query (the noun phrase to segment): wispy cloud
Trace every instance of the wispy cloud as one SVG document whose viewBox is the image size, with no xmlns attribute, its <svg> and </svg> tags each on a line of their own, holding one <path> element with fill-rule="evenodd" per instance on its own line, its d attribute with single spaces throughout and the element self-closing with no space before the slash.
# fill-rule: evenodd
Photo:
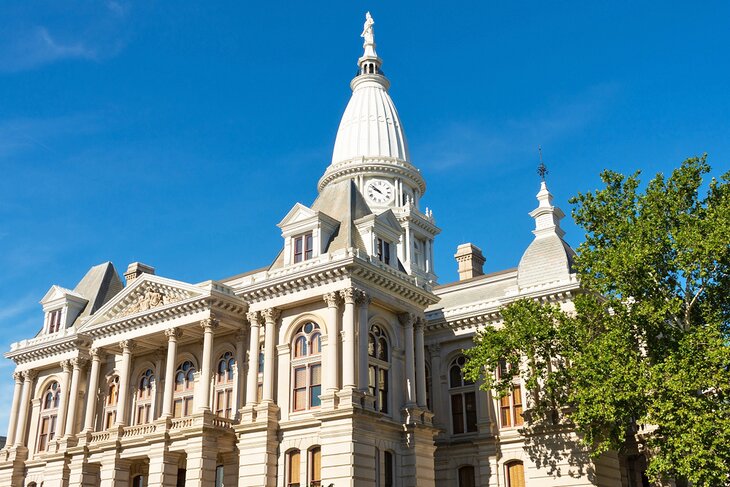
<svg viewBox="0 0 730 487">
<path fill-rule="evenodd" d="M 538 144 L 546 144 L 576 134 L 599 118 L 618 89 L 615 84 L 605 84 L 592 87 L 568 100 L 550 104 L 546 109 L 522 118 L 511 119 L 495 127 L 482 122 L 458 122 L 442 127 L 434 134 L 428 134 L 428 141 L 414 145 L 427 157 L 418 157 L 432 170 L 450 170 L 456 167 L 475 164 L 486 165 L 496 165 L 520 158 L 537 150 Z"/>
<path fill-rule="evenodd" d="M 37 118 L 12 118 L 0 121 L 0 159 L 33 149 L 40 149 L 50 153 L 54 153 L 53 141 L 62 138 L 66 138 L 70 136 L 87 134 L 98 129 L 100 122 L 100 116 L 95 113 L 76 113 L 62 116 Z"/>
<path fill-rule="evenodd" d="M 55 12 L 51 6 L 51 12 L 40 11 L 29 6 L 3 18 L 3 29 L 0 33 L 0 72 L 13 73 L 29 70 L 60 61 L 73 59 L 99 61 L 116 55 L 126 44 L 130 8 L 128 4 L 119 0 L 107 0 L 104 4 L 100 3 L 95 6 L 85 5 L 66 5 L 67 11 Z"/>
</svg>

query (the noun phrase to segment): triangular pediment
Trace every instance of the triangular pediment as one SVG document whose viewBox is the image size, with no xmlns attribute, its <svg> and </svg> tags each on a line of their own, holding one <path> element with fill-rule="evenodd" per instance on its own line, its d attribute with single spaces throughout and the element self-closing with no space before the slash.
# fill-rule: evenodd
<svg viewBox="0 0 730 487">
<path fill-rule="evenodd" d="M 88 321 L 82 325 L 79 331 L 97 324 L 147 312 L 169 306 L 175 303 L 203 295 L 204 291 L 194 285 L 152 275 L 144 274 L 135 280 L 90 317 Z"/>
<path fill-rule="evenodd" d="M 402 233 L 402 228 L 399 222 L 394 214 L 392 210 L 388 210 L 376 216 L 376 221 L 382 225 L 390 228 L 394 231 L 398 233 Z"/>
<path fill-rule="evenodd" d="M 77 293 L 71 290 L 62 287 L 57 285 L 53 285 L 40 301 L 41 304 L 44 304 L 69 296 L 81 299 L 85 299 L 84 297 Z"/>
<path fill-rule="evenodd" d="M 307 207 L 300 203 L 296 203 L 278 225 L 281 228 L 283 228 L 297 222 L 305 221 L 313 218 L 317 216 L 317 212 Z"/>
</svg>

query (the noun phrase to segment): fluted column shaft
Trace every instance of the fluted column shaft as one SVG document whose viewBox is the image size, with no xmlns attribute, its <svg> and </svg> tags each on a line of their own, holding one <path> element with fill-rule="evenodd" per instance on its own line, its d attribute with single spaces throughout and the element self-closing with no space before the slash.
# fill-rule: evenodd
<svg viewBox="0 0 730 487">
<path fill-rule="evenodd" d="M 405 361 L 406 383 L 406 405 L 414 405 L 416 401 L 415 392 L 415 373 L 414 350 L 414 328 L 415 315 L 410 313 L 405 313 L 399 316 L 402 324 L 403 324 L 405 337 Z"/>
<path fill-rule="evenodd" d="M 161 418 L 168 418 L 172 417 L 172 410 L 174 389 L 177 352 L 177 341 L 182 335 L 181 329 L 176 328 L 170 328 L 165 331 L 168 341 L 164 382 L 163 403 Z"/>
<path fill-rule="evenodd" d="M 23 383 L 23 378 L 22 373 L 15 371 L 13 375 L 15 382 L 13 393 L 13 398 L 10 413 L 8 430 L 6 438 L 6 446 L 9 447 L 14 445 L 15 433 L 17 422 L 18 411 L 21 399 Z"/>
<path fill-rule="evenodd" d="M 65 436 L 73 436 L 76 432 L 76 415 L 78 400 L 80 376 L 82 368 L 87 364 L 85 359 L 76 358 L 71 360 L 72 368 L 73 366 L 71 381 L 68 411 L 66 418 L 65 431 Z"/>
<path fill-rule="evenodd" d="M 200 324 L 204 331 L 202 362 L 201 367 L 199 396 L 198 401 L 198 412 L 210 411 L 210 392 L 211 378 L 212 352 L 214 331 L 218 324 L 218 320 L 212 317 L 200 321 Z"/>
<path fill-rule="evenodd" d="M 60 419 L 57 424 L 56 438 L 62 438 L 65 434 L 65 419 L 67 416 L 68 408 L 69 392 L 71 365 L 71 363 L 68 359 L 61 362 L 62 371 L 61 378 L 61 393 L 58 416 Z"/>
<path fill-rule="evenodd" d="M 15 447 L 25 446 L 26 428 L 29 410 L 30 397 L 32 388 L 32 383 L 36 375 L 36 371 L 23 371 L 23 385 L 21 395 L 21 399 L 18 411 L 17 429 L 15 431 Z"/>
<path fill-rule="evenodd" d="M 368 311 L 371 298 L 363 291 L 359 291 L 356 295 L 356 302 L 358 306 L 358 386 L 361 391 L 366 392 L 369 390 L 368 371 Z"/>
<path fill-rule="evenodd" d="M 343 389 L 352 389 L 356 388 L 355 367 L 356 356 L 355 341 L 355 288 L 348 288 L 340 291 L 340 294 L 344 301 L 343 328 L 343 358 L 342 362 L 343 384 Z"/>
<path fill-rule="evenodd" d="M 426 368 L 425 361 L 424 332 L 425 320 L 422 318 L 418 318 L 415 325 L 415 361 L 416 381 L 417 403 L 420 408 L 427 408 L 426 381 L 426 377 L 425 372 Z"/>
<path fill-rule="evenodd" d="M 88 432 L 92 431 L 95 429 L 93 424 L 96 411 L 97 404 L 99 401 L 98 389 L 101 357 L 101 351 L 95 349 L 90 350 L 91 358 L 91 364 L 88 389 L 87 394 L 87 403 L 84 424 L 84 430 Z"/>
<path fill-rule="evenodd" d="M 338 314 L 338 305 L 339 297 L 337 293 L 333 292 L 324 295 L 324 299 L 327 304 L 327 312 L 326 316 L 328 336 L 327 347 L 327 363 L 325 367 L 325 391 L 332 393 L 336 392 L 339 388 L 338 373 L 340 369 L 339 362 L 339 337 Z"/>
<path fill-rule="evenodd" d="M 122 363 L 120 368 L 119 387 L 119 392 L 117 405 L 116 426 L 124 426 L 128 423 L 126 421 L 128 400 L 129 378 L 131 366 L 131 354 L 134 347 L 134 342 L 131 340 L 124 340 L 119 343 L 119 345 L 122 350 Z"/>
<path fill-rule="evenodd" d="M 279 310 L 275 308 L 269 308 L 262 312 L 265 322 L 264 364 L 264 381 L 263 402 L 274 402 L 274 366 L 276 343 L 276 332 L 277 322 L 279 315 Z"/>
<path fill-rule="evenodd" d="M 257 391 L 258 387 L 258 362 L 259 356 L 260 324 L 260 314 L 257 312 L 249 312 L 247 317 L 250 324 L 249 345 L 247 380 L 246 393 L 246 405 L 252 406 L 257 403 L 258 397 Z"/>
</svg>

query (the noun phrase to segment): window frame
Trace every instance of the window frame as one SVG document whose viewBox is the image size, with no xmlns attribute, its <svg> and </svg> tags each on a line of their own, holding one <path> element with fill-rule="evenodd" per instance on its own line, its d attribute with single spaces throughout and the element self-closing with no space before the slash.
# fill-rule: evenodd
<svg viewBox="0 0 730 487">
<path fill-rule="evenodd" d="M 48 322 L 47 333 L 51 334 L 60 331 L 61 327 L 61 323 L 63 311 L 63 308 L 58 308 L 48 312 Z"/>
<path fill-rule="evenodd" d="M 196 379 L 196 375 L 197 369 L 192 360 L 186 359 L 181 361 L 175 371 L 173 391 L 173 418 L 180 418 L 193 415 L 195 407 L 194 398 Z M 177 377 L 182 373 L 183 381 L 179 382 Z M 186 364 L 190 364 L 188 368 L 184 368 Z M 182 383 L 182 387 L 177 386 Z"/>
<path fill-rule="evenodd" d="M 47 452 L 56 436 L 55 436 L 58 424 L 58 415 L 61 393 L 61 385 L 57 380 L 52 380 L 45 389 L 41 397 L 41 409 L 39 417 L 39 422 L 36 446 L 38 452 Z M 43 432 L 45 424 L 49 425 L 46 433 Z"/>
<path fill-rule="evenodd" d="M 291 338 L 290 379 L 290 409 L 294 414 L 320 408 L 322 402 L 319 398 L 322 394 L 322 331 L 320 325 L 313 321 L 308 321 L 297 326 L 297 330 Z M 303 373 L 303 380 L 298 385 L 297 380 L 298 373 Z M 304 404 L 298 403 L 299 394 L 303 392 Z"/>
<path fill-rule="evenodd" d="M 314 257 L 314 236 L 312 230 L 304 233 L 299 234 L 292 237 L 292 263 L 297 264 L 305 261 L 310 260 Z"/>
<path fill-rule="evenodd" d="M 152 368 L 147 368 L 142 373 L 137 381 L 136 402 L 134 410 L 134 420 L 136 425 L 147 424 L 151 423 L 154 419 L 154 411 L 153 411 L 156 393 L 156 380 L 154 372 Z M 144 419 L 141 418 L 141 411 L 144 411 Z M 147 381 L 148 386 L 144 386 L 145 381 Z"/>
<path fill-rule="evenodd" d="M 225 351 L 220 355 L 215 369 L 214 384 L 214 406 L 213 410 L 216 415 L 223 418 L 232 419 L 235 415 L 235 400 L 234 391 L 237 380 L 237 364 L 234 354 L 230 351 Z M 223 371 L 221 373 L 221 367 L 223 367 Z"/>
<path fill-rule="evenodd" d="M 320 487 L 322 484 L 321 468 L 322 464 L 322 454 L 320 445 L 316 445 L 309 448 L 307 452 L 307 471 L 308 487 Z M 314 458 L 317 453 L 319 456 L 319 464 L 318 462 L 319 469 L 316 469 L 317 463 Z"/>
<path fill-rule="evenodd" d="M 389 403 L 390 397 L 390 371 L 391 363 L 389 359 L 392 348 L 389 337 L 383 326 L 375 323 L 368 328 L 368 391 L 375 399 L 374 406 L 375 410 L 384 414 L 390 414 L 390 408 Z M 385 345 L 385 353 L 382 352 L 383 344 Z"/>
<path fill-rule="evenodd" d="M 376 247 L 375 256 L 377 259 L 385 264 L 390 265 L 392 258 L 391 248 L 392 246 L 391 242 L 379 236 L 376 236 Z"/>
<path fill-rule="evenodd" d="M 107 391 L 104 404 L 103 429 L 106 430 L 113 428 L 116 423 L 117 417 L 117 411 L 119 399 L 119 385 L 120 379 L 118 375 L 111 376 L 107 383 Z"/>
<path fill-rule="evenodd" d="M 465 378 L 463 372 L 463 367 L 466 360 L 463 355 L 459 355 L 450 362 L 448 371 L 451 427 L 452 435 L 458 435 L 478 433 L 478 400 L 476 383 Z M 457 429 L 457 418 L 460 425 Z M 453 373 L 457 369 L 458 376 Z"/>
<path fill-rule="evenodd" d="M 301 487 L 301 451 L 298 449 L 293 449 L 286 452 L 286 463 L 285 470 L 286 474 L 285 485 L 287 487 Z"/>
<path fill-rule="evenodd" d="M 496 398 L 500 429 L 512 429 L 524 426 L 524 397 L 522 394 L 522 384 L 518 376 L 513 376 L 509 394 Z M 507 375 L 511 369 L 511 365 L 503 359 L 500 358 L 495 375 L 498 380 Z"/>
</svg>

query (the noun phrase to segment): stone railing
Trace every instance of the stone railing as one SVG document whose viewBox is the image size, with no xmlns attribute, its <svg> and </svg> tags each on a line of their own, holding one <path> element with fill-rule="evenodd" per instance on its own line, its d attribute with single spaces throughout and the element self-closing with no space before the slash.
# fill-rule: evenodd
<svg viewBox="0 0 730 487">
<path fill-rule="evenodd" d="M 196 418 L 190 417 L 185 417 L 181 418 L 173 418 L 170 423 L 170 430 L 182 429 L 192 427 L 194 424 L 194 419 Z"/>
<path fill-rule="evenodd" d="M 126 438 L 142 436 L 152 434 L 156 431 L 156 425 L 153 423 L 147 424 L 125 427 L 122 434 L 122 438 Z"/>
<path fill-rule="evenodd" d="M 92 432 L 89 439 L 89 443 L 97 443 L 107 441 L 111 439 L 113 431 L 109 430 L 106 431 Z"/>
<path fill-rule="evenodd" d="M 217 416 L 213 416 L 210 422 L 211 426 L 221 428 L 228 428 L 232 427 L 234 421 L 230 419 Z"/>
</svg>

